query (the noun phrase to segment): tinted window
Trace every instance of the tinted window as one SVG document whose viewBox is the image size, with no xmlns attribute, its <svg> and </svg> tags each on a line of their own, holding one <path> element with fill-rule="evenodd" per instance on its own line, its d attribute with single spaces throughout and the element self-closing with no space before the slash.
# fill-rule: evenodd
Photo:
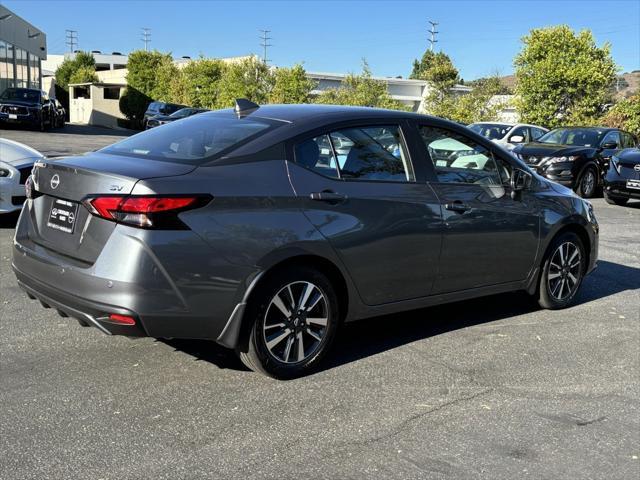
<svg viewBox="0 0 640 480">
<path fill-rule="evenodd" d="M 18 100 L 30 102 L 40 102 L 41 93 L 37 90 L 18 88 L 8 88 L 0 95 L 0 99 L 5 100 Z"/>
<path fill-rule="evenodd" d="M 624 148 L 631 148 L 635 147 L 636 143 L 635 140 L 632 135 L 625 132 L 620 133 L 622 134 L 623 140 Z"/>
<path fill-rule="evenodd" d="M 503 179 L 498 171 L 494 157 L 490 151 L 466 137 L 454 132 L 432 127 L 424 126 L 420 128 L 420 133 L 433 163 L 439 182 L 450 183 L 470 183 L 499 185 L 503 183 Z M 502 171 L 504 179 L 508 178 L 508 171 Z"/>
<path fill-rule="evenodd" d="M 128 138 L 101 150 L 106 153 L 128 155 L 145 158 L 198 165 L 210 160 L 214 157 L 264 133 L 267 129 L 275 127 L 281 123 L 275 121 L 259 120 L 245 118 L 239 119 L 234 116 L 226 116 L 210 114 L 187 117 L 182 121 L 168 124 L 161 129 L 152 129 Z"/>
<path fill-rule="evenodd" d="M 616 131 L 609 131 L 602 140 L 600 145 L 604 145 L 605 143 L 614 142 L 617 144 L 617 148 L 621 148 L 621 143 L 619 133 Z"/>
<path fill-rule="evenodd" d="M 373 126 L 344 129 L 314 138 L 301 143 L 296 146 L 296 162 L 305 167 L 319 173 L 334 177 L 353 180 L 380 181 L 413 181 L 414 177 L 406 151 L 402 140 L 399 126 Z"/>
<path fill-rule="evenodd" d="M 510 140 L 513 136 L 520 136 L 523 138 L 522 143 L 526 143 L 530 141 L 529 136 L 529 131 L 528 127 L 521 126 L 513 130 L 509 136 Z"/>
<path fill-rule="evenodd" d="M 484 137 L 488 139 L 493 140 L 501 139 L 512 129 L 512 125 L 499 124 L 487 123 L 476 123 L 478 124 L 473 124 L 467 127 Z"/>
<path fill-rule="evenodd" d="M 147 109 L 149 111 L 158 111 L 160 106 L 161 105 L 157 102 L 154 102 L 150 103 Z"/>
<path fill-rule="evenodd" d="M 559 144 L 577 146 L 581 146 L 594 147 L 599 144 L 599 138 L 603 135 L 603 130 L 582 128 L 560 128 L 551 131 L 542 136 L 538 141 L 542 143 Z"/>
<path fill-rule="evenodd" d="M 530 129 L 532 137 L 533 140 L 537 140 L 541 137 L 546 133 L 544 130 L 538 128 L 532 127 Z"/>
<path fill-rule="evenodd" d="M 332 148 L 328 133 L 305 141 L 295 146 L 295 160 L 297 164 L 323 175 L 335 178 L 339 178 L 339 174 L 337 165 L 337 161 Z"/>
</svg>

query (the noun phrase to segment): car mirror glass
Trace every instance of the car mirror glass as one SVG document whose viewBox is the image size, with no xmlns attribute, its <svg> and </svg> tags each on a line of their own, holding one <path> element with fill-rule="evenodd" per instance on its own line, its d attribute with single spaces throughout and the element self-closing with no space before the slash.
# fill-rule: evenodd
<svg viewBox="0 0 640 480">
<path fill-rule="evenodd" d="M 509 142 L 512 143 L 523 143 L 524 141 L 524 137 L 520 135 L 514 135 L 510 138 Z"/>
</svg>

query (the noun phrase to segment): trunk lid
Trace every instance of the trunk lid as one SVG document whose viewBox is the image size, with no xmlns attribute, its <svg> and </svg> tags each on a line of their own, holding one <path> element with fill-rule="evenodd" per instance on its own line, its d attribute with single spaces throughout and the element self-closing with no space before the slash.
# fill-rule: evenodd
<svg viewBox="0 0 640 480">
<path fill-rule="evenodd" d="M 116 225 L 114 222 L 93 216 L 81 202 L 85 197 L 100 195 L 128 195 L 139 180 L 170 176 L 183 175 L 195 169 L 195 166 L 99 153 L 91 153 L 83 156 L 63 158 L 55 161 L 41 160 L 34 164 L 33 173 L 34 200 L 31 202 L 29 238 L 34 242 L 52 251 L 82 262 L 91 264 L 95 261 Z"/>
</svg>

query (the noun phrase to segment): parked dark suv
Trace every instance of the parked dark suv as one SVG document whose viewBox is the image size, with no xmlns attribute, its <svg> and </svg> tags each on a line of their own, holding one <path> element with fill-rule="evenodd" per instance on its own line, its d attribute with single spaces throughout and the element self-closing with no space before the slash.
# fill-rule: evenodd
<svg viewBox="0 0 640 480">
<path fill-rule="evenodd" d="M 571 188 L 581 196 L 585 198 L 590 198 L 597 194 L 598 190 L 601 186 L 603 177 L 607 169 L 610 158 L 621 149 L 635 146 L 637 140 L 630 134 L 617 129 L 601 127 L 564 127 L 553 130 L 531 143 L 517 146 L 513 151 L 516 155 L 544 177 Z"/>
<path fill-rule="evenodd" d="M 182 105 L 162 102 L 151 102 L 148 107 L 144 115 L 143 122 L 143 128 L 147 129 L 147 123 L 150 118 L 159 115 L 169 115 L 186 106 Z"/>
<path fill-rule="evenodd" d="M 44 131 L 46 127 L 53 127 L 55 123 L 55 117 L 54 108 L 47 94 L 41 90 L 24 88 L 7 88 L 0 96 L 0 124 L 5 124 L 24 125 Z"/>
<path fill-rule="evenodd" d="M 541 307 L 555 309 L 571 305 L 585 275 L 595 267 L 598 251 L 598 225 L 590 204 L 562 186 L 545 180 L 502 148 L 462 126 L 437 118 L 398 111 L 315 105 L 256 105 L 240 100 L 236 109 L 206 112 L 136 135 L 94 153 L 36 164 L 27 191 L 29 196 L 18 222 L 13 249 L 13 267 L 20 286 L 44 304 L 109 334 L 209 339 L 236 350 L 248 367 L 282 379 L 308 373 L 329 350 L 340 323 L 458 300 L 521 289 L 536 297 Z"/>
</svg>

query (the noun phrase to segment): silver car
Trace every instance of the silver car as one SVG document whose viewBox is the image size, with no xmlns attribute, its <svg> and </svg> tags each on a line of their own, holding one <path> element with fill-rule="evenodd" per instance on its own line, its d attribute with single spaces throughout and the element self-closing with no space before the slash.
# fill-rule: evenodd
<svg viewBox="0 0 640 480">
<path fill-rule="evenodd" d="M 28 146 L 8 139 L 0 138 L 0 214 L 10 213 L 21 209 L 26 199 L 25 188 L 25 183 L 31 172 L 33 165 L 36 161 L 44 159 L 43 155 L 34 149 Z"/>
</svg>

